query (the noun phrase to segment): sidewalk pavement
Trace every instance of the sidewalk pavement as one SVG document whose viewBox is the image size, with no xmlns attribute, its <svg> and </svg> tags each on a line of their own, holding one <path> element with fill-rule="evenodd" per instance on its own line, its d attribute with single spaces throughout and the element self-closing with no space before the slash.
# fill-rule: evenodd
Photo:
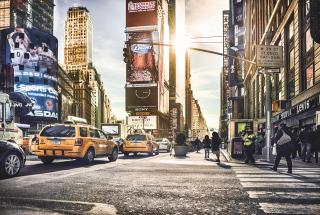
<svg viewBox="0 0 320 215">
<path fill-rule="evenodd" d="M 320 162 L 316 163 L 314 157 L 311 158 L 311 163 L 304 162 L 298 157 L 294 158 L 296 159 L 292 159 L 293 167 L 305 168 L 312 167 L 320 167 Z M 267 155 L 266 150 L 263 150 L 263 154 L 261 155 L 254 155 L 256 162 L 269 163 L 273 164 L 275 160 L 276 156 L 274 155 L 270 152 L 270 158 L 269 162 L 267 159 Z M 243 159 L 235 159 L 231 158 L 230 154 L 225 150 L 227 149 L 222 149 L 221 151 L 224 156 L 228 162 L 242 162 L 244 161 L 244 157 Z M 285 158 L 282 158 L 280 164 L 282 164 L 286 166 L 286 162 Z"/>
</svg>

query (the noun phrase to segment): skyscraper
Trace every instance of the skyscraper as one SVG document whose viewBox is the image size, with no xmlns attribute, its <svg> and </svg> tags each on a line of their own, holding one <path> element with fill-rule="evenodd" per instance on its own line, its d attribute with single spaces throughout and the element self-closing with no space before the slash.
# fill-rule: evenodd
<svg viewBox="0 0 320 215">
<path fill-rule="evenodd" d="M 53 26 L 54 4 L 54 0 L 45 0 L 47 1 L 41 0 L 0 0 L 0 29 L 8 28 L 11 27 L 36 28 L 42 31 L 52 34 L 53 32 Z"/>
<path fill-rule="evenodd" d="M 73 7 L 69 8 L 65 25 L 65 33 L 64 56 L 64 62 L 66 70 L 73 78 L 75 86 L 75 98 L 77 102 L 78 116 L 86 118 L 88 122 L 91 122 L 91 109 L 92 101 L 91 97 L 92 95 L 91 90 L 90 79 L 89 79 L 92 66 L 92 23 L 91 18 L 89 12 L 87 8 L 78 6 Z"/>
<path fill-rule="evenodd" d="M 64 62 L 66 66 L 67 71 L 81 70 L 85 72 L 88 70 L 88 66 L 92 63 L 92 23 L 90 15 L 88 9 L 84 7 L 71 7 L 68 11 L 67 18 L 65 24 L 65 39 L 64 58 Z"/>
</svg>

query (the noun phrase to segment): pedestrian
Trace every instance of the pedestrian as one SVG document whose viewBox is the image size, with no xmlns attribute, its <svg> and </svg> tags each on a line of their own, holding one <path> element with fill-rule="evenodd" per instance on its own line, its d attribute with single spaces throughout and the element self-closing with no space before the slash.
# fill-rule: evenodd
<svg viewBox="0 0 320 215">
<path fill-rule="evenodd" d="M 194 141 L 194 146 L 197 153 L 199 153 L 201 142 L 199 138 L 197 137 Z"/>
<path fill-rule="evenodd" d="M 310 137 L 309 141 L 310 139 L 311 149 L 314 154 L 315 152 L 315 160 L 317 164 L 318 162 L 318 154 L 320 150 L 320 125 L 318 125 L 315 131 L 314 130 L 310 136 Z"/>
<path fill-rule="evenodd" d="M 205 159 L 209 159 L 209 153 L 211 146 L 211 141 L 208 135 L 206 135 L 203 141 L 203 145 L 205 150 Z"/>
<path fill-rule="evenodd" d="M 220 137 L 218 133 L 217 132 L 213 132 L 212 135 L 212 140 L 211 145 L 212 153 L 216 155 L 217 159 L 216 158 L 216 162 L 220 163 L 220 152 L 221 142 L 222 142 Z"/>
<path fill-rule="evenodd" d="M 258 155 L 262 155 L 262 150 L 265 145 L 265 137 L 264 139 L 265 134 L 261 131 L 259 133 L 258 131 L 255 142 L 256 152 Z"/>
<path fill-rule="evenodd" d="M 310 126 L 306 126 L 302 131 L 299 136 L 299 138 L 301 142 L 302 149 L 301 156 L 303 162 L 305 162 L 307 159 L 307 162 L 311 162 L 311 146 L 310 141 L 309 139 L 311 134 L 311 130 Z"/>
<path fill-rule="evenodd" d="M 247 129 L 243 132 L 242 133 L 241 137 L 242 137 L 244 147 L 245 157 L 246 155 L 245 162 L 247 164 L 248 164 L 250 160 L 252 164 L 255 164 L 255 160 L 253 155 L 255 150 L 255 146 L 254 144 L 256 139 L 251 128 L 245 128 Z"/>
<path fill-rule="evenodd" d="M 301 157 L 301 145 L 299 137 L 299 129 L 297 128 L 293 128 L 292 131 L 292 159 L 295 159 L 298 154 L 300 159 Z"/>
<path fill-rule="evenodd" d="M 288 171 L 287 172 L 291 174 L 292 174 L 292 169 L 291 150 L 291 146 L 292 134 L 288 127 L 287 127 L 285 123 L 281 123 L 280 126 L 280 127 L 275 135 L 275 141 L 276 145 L 277 153 L 274 165 L 272 169 L 275 171 L 276 171 L 282 157 L 285 157 L 287 162 Z"/>
</svg>

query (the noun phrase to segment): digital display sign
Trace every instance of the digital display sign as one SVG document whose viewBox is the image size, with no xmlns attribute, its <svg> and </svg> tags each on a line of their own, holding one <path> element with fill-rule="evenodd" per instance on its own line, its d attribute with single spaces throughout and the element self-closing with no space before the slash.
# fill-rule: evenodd
<svg viewBox="0 0 320 215">
<path fill-rule="evenodd" d="M 139 86 L 139 85 L 131 87 L 127 86 L 126 89 L 126 110 L 130 112 L 152 111 L 156 111 L 158 107 L 158 88 L 156 84 L 153 86 L 154 85 L 146 86 L 145 85 Z"/>
<path fill-rule="evenodd" d="M 34 120 L 33 119 L 49 121 L 58 121 L 58 103 L 57 80 L 57 73 L 58 65 L 57 60 L 58 46 L 58 42 L 56 38 L 50 34 L 35 29 L 19 28 L 10 28 L 1 31 L 2 37 L 7 39 L 4 42 L 3 38 L 1 43 L 5 43 L 5 60 L 7 65 L 10 65 L 13 70 L 14 78 L 14 92 L 20 93 L 20 95 L 29 97 L 33 104 L 31 111 L 21 118 Z"/>
</svg>

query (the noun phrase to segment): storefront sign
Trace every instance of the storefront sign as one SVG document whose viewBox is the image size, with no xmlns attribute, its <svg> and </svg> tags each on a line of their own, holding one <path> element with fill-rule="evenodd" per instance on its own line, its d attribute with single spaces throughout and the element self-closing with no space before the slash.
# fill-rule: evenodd
<svg viewBox="0 0 320 215">
<path fill-rule="evenodd" d="M 128 125 L 132 127 L 134 128 L 132 129 L 145 129 L 149 130 L 153 129 L 157 129 L 157 116 L 129 116 L 128 119 Z"/>
<path fill-rule="evenodd" d="M 285 111 L 273 117 L 273 121 L 276 122 L 293 116 L 298 115 L 302 113 L 320 106 L 320 95 L 318 95 L 313 97 L 312 97 L 292 107 L 292 108 Z"/>
</svg>

